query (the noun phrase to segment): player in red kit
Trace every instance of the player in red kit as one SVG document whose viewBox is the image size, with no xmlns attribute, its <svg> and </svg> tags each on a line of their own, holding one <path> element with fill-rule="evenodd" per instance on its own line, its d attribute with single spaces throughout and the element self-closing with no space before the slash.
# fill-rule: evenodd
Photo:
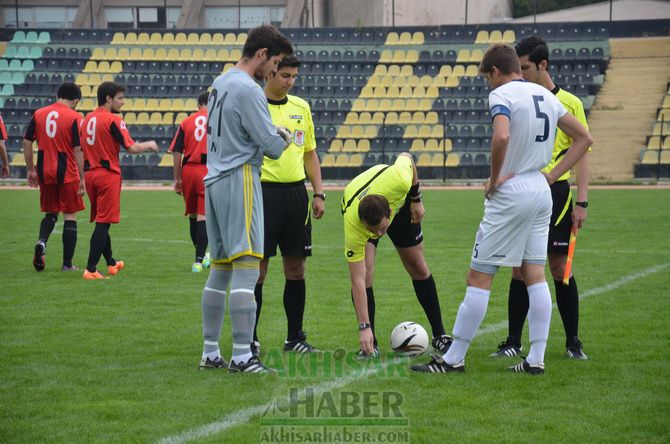
<svg viewBox="0 0 670 444">
<path fill-rule="evenodd" d="M 81 90 L 75 83 L 65 82 L 57 89 L 57 100 L 54 104 L 35 110 L 25 133 L 23 143 L 23 150 L 27 168 L 27 179 L 30 186 L 40 188 L 40 208 L 45 214 L 40 224 L 39 239 L 34 248 L 33 265 L 37 271 L 42 271 L 45 266 L 46 245 L 56 223 L 59 213 L 63 213 L 64 225 L 62 236 L 63 250 L 62 271 L 79 270 L 72 262 L 77 240 L 77 226 L 76 213 L 85 208 L 82 198 L 84 187 L 83 155 L 80 147 L 79 128 L 83 116 L 74 110 L 81 98 Z M 33 142 L 37 142 L 38 152 L 36 168 L 33 159 Z"/>
<path fill-rule="evenodd" d="M 207 139 L 206 135 L 207 121 L 207 104 L 209 96 L 209 92 L 202 92 L 197 99 L 198 111 L 182 121 L 168 151 L 173 153 L 174 169 L 174 182 L 173 187 L 175 192 L 183 195 L 185 203 L 185 214 L 189 216 L 190 228 L 190 236 L 195 248 L 195 261 L 192 265 L 192 272 L 200 272 L 209 266 L 209 258 L 206 252 L 208 242 L 206 230 L 205 216 L 204 187 L 203 179 L 207 173 Z"/>
<path fill-rule="evenodd" d="M 90 200 L 91 210 L 90 221 L 96 223 L 90 242 L 90 248 L 87 266 L 82 278 L 89 280 L 106 278 L 96 268 L 102 254 L 106 259 L 108 275 L 115 275 L 124 268 L 124 262 L 115 260 L 112 254 L 111 239 L 109 235 L 110 224 L 120 222 L 121 169 L 119 163 L 120 146 L 123 146 L 128 153 L 135 154 L 149 151 L 158 152 L 158 147 L 155 141 L 135 142 L 129 133 L 125 123 L 119 114 L 124 102 L 125 87 L 115 82 L 103 82 L 98 86 L 97 95 L 99 107 L 85 117 L 80 127 L 81 144 L 85 157 L 85 172 L 86 191 Z"/>
<path fill-rule="evenodd" d="M 9 165 L 9 161 L 5 144 L 5 142 L 8 138 L 7 132 L 2 118 L 0 115 L 0 157 L 2 160 L 2 169 L 0 173 L 0 178 L 5 178 L 9 176 L 10 172 Z"/>
</svg>

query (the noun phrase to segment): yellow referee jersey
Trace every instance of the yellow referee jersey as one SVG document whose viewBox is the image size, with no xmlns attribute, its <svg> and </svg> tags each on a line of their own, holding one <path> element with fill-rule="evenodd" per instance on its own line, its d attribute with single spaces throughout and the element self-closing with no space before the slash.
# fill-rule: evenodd
<svg viewBox="0 0 670 444">
<path fill-rule="evenodd" d="M 366 196 L 374 194 L 383 196 L 388 200 L 391 210 L 390 220 L 392 221 L 404 203 L 407 195 L 412 184 L 413 174 L 412 160 L 406 156 L 398 156 L 394 164 L 390 166 L 384 165 L 377 165 L 356 176 L 345 188 L 342 201 L 342 208 L 344 219 L 345 256 L 348 262 L 357 262 L 365 259 L 365 247 L 368 239 L 379 237 L 367 230 L 358 216 L 359 201 Z"/>
<path fill-rule="evenodd" d="M 306 179 L 303 157 L 304 153 L 317 149 L 311 112 L 309 105 L 306 101 L 296 96 L 288 95 L 281 101 L 275 101 L 268 99 L 268 106 L 273 124 L 277 126 L 283 126 L 293 133 L 293 142 L 283 153 L 279 159 L 274 160 L 264 156 L 261 173 L 261 182 L 293 183 Z"/>
<path fill-rule="evenodd" d="M 578 120 L 588 129 L 588 125 L 586 119 L 583 105 L 580 99 L 576 96 L 556 85 L 552 92 L 559 100 L 563 104 L 567 111 L 571 114 Z M 541 171 L 546 172 L 551 171 L 560 161 L 562 156 L 566 153 L 572 143 L 572 139 L 557 127 L 551 162 Z M 557 180 L 561 181 L 570 179 L 570 170 L 569 170 Z"/>
</svg>

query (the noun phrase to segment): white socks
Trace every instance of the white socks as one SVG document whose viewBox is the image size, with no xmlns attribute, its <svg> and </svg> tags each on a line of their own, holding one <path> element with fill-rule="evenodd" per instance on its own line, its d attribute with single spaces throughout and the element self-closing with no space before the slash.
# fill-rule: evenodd
<svg viewBox="0 0 670 444">
<path fill-rule="evenodd" d="M 542 282 L 527 287 L 529 298 L 529 306 L 528 319 L 530 344 L 530 349 L 526 361 L 530 364 L 534 365 L 539 363 L 543 363 L 551 317 L 552 305 L 550 291 L 546 282 Z"/>
<path fill-rule="evenodd" d="M 465 297 L 459 308 L 455 324 L 453 330 L 453 343 L 447 352 L 443 357 L 447 364 L 454 365 L 463 361 L 468 348 L 478 329 L 486 313 L 490 291 L 468 286 L 466 290 Z"/>
</svg>

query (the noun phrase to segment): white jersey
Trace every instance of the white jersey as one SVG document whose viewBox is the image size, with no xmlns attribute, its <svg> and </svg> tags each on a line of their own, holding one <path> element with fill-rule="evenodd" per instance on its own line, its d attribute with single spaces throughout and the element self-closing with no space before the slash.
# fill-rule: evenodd
<svg viewBox="0 0 670 444">
<path fill-rule="evenodd" d="M 514 80 L 498 87 L 489 93 L 489 102 L 491 118 L 501 114 L 510 118 L 510 138 L 503 165 L 499 175 L 503 177 L 513 173 L 517 175 L 534 171 L 540 171 L 551 161 L 558 120 L 567 112 L 558 99 L 548 90 L 542 86 L 522 80 Z"/>
</svg>

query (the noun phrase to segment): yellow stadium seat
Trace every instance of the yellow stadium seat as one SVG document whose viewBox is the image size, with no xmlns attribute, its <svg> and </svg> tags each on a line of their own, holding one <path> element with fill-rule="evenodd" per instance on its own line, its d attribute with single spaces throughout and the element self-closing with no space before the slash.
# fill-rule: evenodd
<svg viewBox="0 0 670 444">
<path fill-rule="evenodd" d="M 398 76 L 394 78 L 394 81 L 393 86 L 395 86 L 399 88 L 406 86 L 407 81 L 407 77 L 402 76 Z"/>
<path fill-rule="evenodd" d="M 475 44 L 485 44 L 489 42 L 489 33 L 485 30 L 479 30 L 477 34 L 475 41 Z"/>
<path fill-rule="evenodd" d="M 392 103 L 390 99 L 384 99 L 380 100 L 376 99 L 367 99 L 367 105 L 366 109 L 371 112 L 378 111 L 391 111 L 391 103 Z"/>
<path fill-rule="evenodd" d="M 363 137 L 364 138 L 368 139 L 377 137 L 377 135 L 378 131 L 376 126 L 374 125 L 366 125 L 368 126 L 364 126 L 364 130 Z"/>
<path fill-rule="evenodd" d="M 93 85 L 98 85 L 102 82 L 101 77 L 99 74 L 90 74 L 88 77 L 88 84 Z"/>
<path fill-rule="evenodd" d="M 170 126 L 173 124 L 174 120 L 174 113 L 172 112 L 164 112 L 166 113 L 162 113 L 162 125 Z"/>
<path fill-rule="evenodd" d="M 110 69 L 110 65 L 108 61 L 100 61 L 98 64 L 97 68 L 97 72 L 102 73 L 108 73 Z"/>
<path fill-rule="evenodd" d="M 143 98 L 135 98 L 134 100 L 133 98 L 130 106 L 130 110 L 131 109 L 135 111 L 143 111 L 147 109 L 146 104 L 146 100 Z"/>
<path fill-rule="evenodd" d="M 670 95 L 666 95 L 663 100 L 662 107 L 665 108 L 670 108 Z"/>
<path fill-rule="evenodd" d="M 385 117 L 384 124 L 389 125 L 394 125 L 399 123 L 398 114 L 399 113 L 393 112 L 389 112 L 385 114 Z"/>
<path fill-rule="evenodd" d="M 136 123 L 141 125 L 148 124 L 149 124 L 150 119 L 149 117 L 149 113 L 145 112 L 141 112 L 137 114 L 137 119 Z"/>
<path fill-rule="evenodd" d="M 194 111 L 198 109 L 197 100 L 194 98 L 189 98 L 185 100 L 184 106 L 184 110 L 189 111 Z"/>
<path fill-rule="evenodd" d="M 214 45 L 223 45 L 224 43 L 224 35 L 221 33 L 215 33 L 212 35 L 211 44 Z"/>
<path fill-rule="evenodd" d="M 81 101 L 83 102 L 77 107 L 81 110 L 92 110 L 96 108 L 97 106 L 97 99 L 91 98 L 87 98 Z"/>
<path fill-rule="evenodd" d="M 82 93 L 82 97 L 92 97 L 96 94 L 95 93 L 90 85 L 80 85 L 80 88 Z M 81 106 L 81 102 L 80 105 L 78 106 Z"/>
<path fill-rule="evenodd" d="M 431 76 L 427 75 L 424 75 L 419 78 L 419 86 L 426 87 L 432 86 L 433 82 L 433 78 Z"/>
<path fill-rule="evenodd" d="M 147 98 L 146 101 L 145 109 L 148 111 L 154 111 L 158 109 L 159 107 L 159 103 L 157 99 L 153 98 Z"/>
<path fill-rule="evenodd" d="M 388 99 L 384 99 L 388 104 L 388 109 L 398 112 L 400 112 L 406 110 L 406 99 L 396 99 L 392 100 Z"/>
<path fill-rule="evenodd" d="M 190 48 L 185 48 L 180 51 L 180 52 L 178 60 L 183 61 L 188 61 L 192 60 L 192 52 Z"/>
<path fill-rule="evenodd" d="M 114 81 L 114 77 L 112 74 L 106 73 L 108 74 L 102 74 L 100 77 L 100 81 L 103 82 L 110 82 Z"/>
<path fill-rule="evenodd" d="M 430 138 L 431 136 L 431 126 L 427 125 L 420 125 L 418 129 L 418 133 L 417 136 L 423 139 Z"/>
<path fill-rule="evenodd" d="M 370 98 L 374 96 L 374 88 L 369 86 L 366 86 L 361 89 L 361 91 L 358 97 L 365 98 Z"/>
<path fill-rule="evenodd" d="M 204 58 L 203 60 L 207 61 L 212 60 L 216 60 L 217 53 L 218 52 L 214 49 L 209 48 L 211 49 L 206 49 L 204 52 Z"/>
<path fill-rule="evenodd" d="M 452 77 L 454 76 L 458 77 L 466 75 L 465 74 L 465 67 L 462 65 L 457 65 L 453 67 L 452 72 Z"/>
<path fill-rule="evenodd" d="M 385 45 L 397 45 L 399 42 L 399 37 L 397 32 L 389 32 L 387 35 L 386 42 L 385 40 Z"/>
<path fill-rule="evenodd" d="M 161 159 L 158 165 L 160 167 L 172 167 L 174 166 L 173 155 L 170 153 L 165 153 L 161 158 Z"/>
<path fill-rule="evenodd" d="M 432 109 L 432 105 L 433 101 L 432 99 L 419 99 L 418 103 L 418 107 L 415 109 L 426 112 Z"/>
<path fill-rule="evenodd" d="M 405 131 L 403 135 L 403 138 L 410 139 L 419 137 L 418 136 L 418 131 L 416 126 L 414 125 L 408 125 L 405 129 Z"/>
<path fill-rule="evenodd" d="M 411 44 L 418 45 L 423 45 L 425 41 L 424 33 L 420 31 L 419 31 L 412 33 L 412 39 Z"/>
<path fill-rule="evenodd" d="M 662 149 L 665 150 L 670 150 L 670 136 L 668 136 L 663 139 Z"/>
<path fill-rule="evenodd" d="M 382 112 L 374 112 L 372 116 L 372 121 L 371 123 L 375 125 L 382 125 L 384 122 L 385 118 L 385 114 Z"/>
<path fill-rule="evenodd" d="M 489 43 L 493 44 L 494 43 L 502 43 L 503 41 L 503 35 L 501 31 L 499 30 L 492 30 L 490 34 L 489 39 Z"/>
<path fill-rule="evenodd" d="M 364 99 L 358 98 L 353 101 L 351 110 L 355 112 L 361 112 L 366 110 L 366 100 Z"/>
<path fill-rule="evenodd" d="M 123 114 L 123 118 L 126 124 L 129 125 L 134 125 L 136 122 L 136 116 L 134 112 L 127 112 Z"/>
<path fill-rule="evenodd" d="M 127 44 L 136 44 L 138 39 L 138 37 L 136 33 L 134 32 L 127 32 L 129 33 L 125 34 L 125 41 L 122 43 Z"/>
<path fill-rule="evenodd" d="M 148 45 L 150 42 L 150 38 L 148 33 L 144 32 L 138 34 L 136 43 L 142 45 Z"/>
<path fill-rule="evenodd" d="M 412 123 L 412 114 L 407 111 L 403 111 L 398 114 L 397 124 L 400 125 L 408 125 Z"/>
<path fill-rule="evenodd" d="M 89 72 L 95 72 L 99 69 L 98 68 L 97 62 L 93 61 L 94 60 L 91 60 L 87 61 L 84 68 L 82 72 L 88 73 Z"/>
<path fill-rule="evenodd" d="M 349 158 L 349 162 L 348 166 L 351 167 L 358 167 L 362 166 L 363 162 L 363 158 L 362 154 L 358 153 L 353 153 Z"/>
<path fill-rule="evenodd" d="M 348 167 L 349 165 L 349 156 L 343 153 L 338 155 L 335 161 L 335 167 Z"/>
<path fill-rule="evenodd" d="M 348 125 L 357 124 L 359 121 L 360 115 L 356 112 L 348 112 L 343 123 Z"/>
<path fill-rule="evenodd" d="M 452 75 L 452 66 L 450 65 L 442 65 L 440 68 L 440 70 L 438 76 L 443 77 L 448 77 Z"/>
<path fill-rule="evenodd" d="M 661 124 L 660 122 L 654 125 L 652 135 L 657 136 L 661 136 L 670 135 L 670 124 L 666 123 Z"/>
<path fill-rule="evenodd" d="M 362 113 L 355 115 L 357 116 L 354 123 L 353 121 L 352 124 L 370 124 L 372 119 L 370 113 L 368 112 L 362 112 Z"/>
<path fill-rule="evenodd" d="M 414 49 L 411 49 L 406 52 L 404 60 L 405 63 L 412 63 L 410 64 L 417 63 L 419 60 L 419 55 L 418 51 Z"/>
<path fill-rule="evenodd" d="M 413 75 L 413 69 L 412 65 L 406 64 L 400 68 L 400 75 L 403 76 L 408 77 Z"/>
<path fill-rule="evenodd" d="M 439 88 L 445 87 L 446 83 L 446 78 L 441 76 L 439 76 L 432 79 L 432 86 Z"/>
<path fill-rule="evenodd" d="M 125 43 L 125 35 L 121 32 L 118 32 L 114 33 L 111 43 L 114 44 L 121 44 Z"/>
<path fill-rule="evenodd" d="M 144 48 L 140 48 L 136 47 L 131 49 L 128 55 L 128 59 L 133 60 L 149 60 L 149 59 L 145 57 L 145 55 Z M 165 51 L 164 48 L 163 51 Z"/>
<path fill-rule="evenodd" d="M 236 44 L 237 40 L 237 36 L 233 33 L 228 33 L 225 35 L 224 44 L 224 45 L 231 46 L 237 45 Z"/>
<path fill-rule="evenodd" d="M 432 137 L 440 139 L 444 137 L 444 127 L 441 125 L 433 125 L 431 131 L 431 136 L 429 137 Z"/>
<path fill-rule="evenodd" d="M 383 50 L 380 56 L 379 63 L 391 63 L 393 60 L 394 53 L 390 50 Z"/>
<path fill-rule="evenodd" d="M 666 164 L 670 164 L 670 151 L 661 151 L 660 154 L 660 163 L 665 165 Z"/>
<path fill-rule="evenodd" d="M 432 160 L 432 156 L 428 153 L 420 153 L 417 162 L 417 166 L 422 167 L 426 167 L 431 166 Z"/>
<path fill-rule="evenodd" d="M 670 120 L 670 109 L 668 109 L 662 108 L 664 109 L 660 109 L 657 116 L 657 120 L 660 122 L 669 122 Z"/>
<path fill-rule="evenodd" d="M 157 32 L 153 32 L 152 34 L 151 32 L 150 38 L 148 43 L 151 45 L 160 45 L 164 44 L 163 38 L 168 36 L 169 35 L 173 37 L 172 34 L 167 33 L 163 36 L 161 33 Z"/>
<path fill-rule="evenodd" d="M 439 89 L 435 86 L 429 86 L 426 90 L 425 96 L 428 98 L 434 99 L 438 97 L 439 97 Z"/>
<path fill-rule="evenodd" d="M 659 161 L 659 152 L 657 151 L 645 151 L 642 158 L 641 163 L 644 164 L 657 164 Z"/>
<path fill-rule="evenodd" d="M 425 146 L 424 145 L 424 140 L 422 139 L 414 139 L 411 144 L 410 151 L 416 152 L 419 151 L 424 151 Z"/>
<path fill-rule="evenodd" d="M 447 155 L 446 162 L 446 166 L 450 167 L 454 167 L 458 166 L 460 162 L 460 158 L 458 154 L 454 153 L 450 153 Z"/>
<path fill-rule="evenodd" d="M 426 152 L 427 151 L 432 152 L 441 151 L 438 144 L 437 140 L 433 139 L 430 139 L 426 140 L 424 148 Z"/>
<path fill-rule="evenodd" d="M 444 157 L 443 153 L 434 153 L 432 156 L 431 162 L 431 166 L 434 167 L 443 167 L 444 165 Z"/>
<path fill-rule="evenodd" d="M 338 153 L 342 151 L 343 147 L 343 143 L 341 139 L 333 139 L 331 142 L 329 149 L 329 152 L 334 152 Z"/>
<path fill-rule="evenodd" d="M 358 141 L 357 148 L 357 152 L 369 152 L 370 150 L 370 143 L 369 139 L 362 139 Z"/>
<path fill-rule="evenodd" d="M 413 95 L 413 90 L 411 87 L 407 86 L 403 86 L 400 90 L 398 96 L 396 97 L 405 98 L 411 98 Z"/>
<path fill-rule="evenodd" d="M 406 52 L 403 50 L 394 50 L 392 58 L 392 62 L 398 64 L 406 63 Z"/>
<path fill-rule="evenodd" d="M 193 50 L 192 55 L 190 60 L 195 61 L 205 61 L 205 54 L 203 49 L 197 48 Z"/>
<path fill-rule="evenodd" d="M 186 45 L 187 43 L 187 37 L 185 33 L 181 32 L 180 32 L 176 34 L 174 38 L 174 44 L 177 45 Z"/>
<path fill-rule="evenodd" d="M 505 30 L 503 34 L 502 41 L 504 43 L 509 44 L 513 44 L 516 40 L 515 31 L 513 30 Z"/>
<path fill-rule="evenodd" d="M 242 46 L 246 43 L 247 37 L 247 33 L 243 32 L 237 35 L 236 45 Z"/>
<path fill-rule="evenodd" d="M 392 65 L 388 66 L 386 75 L 393 76 L 395 77 L 396 76 L 400 75 L 401 69 L 400 70 L 400 65 Z"/>
<path fill-rule="evenodd" d="M 196 33 L 189 33 L 187 37 L 187 42 L 185 42 L 189 45 L 199 45 L 200 43 L 200 39 L 198 34 Z"/>
<path fill-rule="evenodd" d="M 234 67 L 234 64 L 229 62 L 225 64 L 222 72 L 224 72 L 224 73 L 230 69 Z"/>
<path fill-rule="evenodd" d="M 103 48 L 97 47 L 93 50 L 91 57 L 92 60 L 97 60 L 104 59 L 105 57 L 105 51 Z"/>
<path fill-rule="evenodd" d="M 393 85 L 395 86 L 391 86 L 386 89 L 386 93 L 381 95 L 377 95 L 377 87 L 375 90 L 375 97 L 381 98 L 385 97 L 392 98 L 396 98 L 400 96 L 400 90 L 397 86 Z M 384 88 L 382 87 L 378 87 L 383 90 Z"/>
<path fill-rule="evenodd" d="M 434 111 L 430 111 L 425 114 L 425 119 L 424 123 L 427 124 L 438 124 L 439 119 L 438 114 L 438 113 Z"/>
<path fill-rule="evenodd" d="M 175 35 L 171 33 L 166 33 L 162 35 L 162 44 L 165 45 L 171 45 L 169 46 L 176 44 L 175 37 Z"/>
<path fill-rule="evenodd" d="M 481 61 L 483 57 L 483 51 L 480 49 L 473 49 L 470 54 L 469 62 L 481 62 Z"/>
<path fill-rule="evenodd" d="M 128 48 L 122 47 L 117 50 L 117 53 L 115 59 L 118 60 L 128 60 L 130 57 L 130 51 Z"/>
<path fill-rule="evenodd" d="M 659 136 L 651 136 L 647 144 L 647 150 L 657 150 L 661 149 L 661 137 Z"/>
<path fill-rule="evenodd" d="M 464 63 L 469 61 L 470 59 L 470 51 L 467 49 L 460 49 L 457 54 L 457 58 L 456 62 L 459 63 Z"/>
<path fill-rule="evenodd" d="M 359 139 L 364 137 L 364 127 L 360 125 L 350 126 L 350 134 L 351 135 L 347 136 L 355 139 Z"/>
<path fill-rule="evenodd" d="M 17 152 L 13 157 L 10 163 L 13 166 L 26 166 L 25 159 L 23 152 Z"/>
<path fill-rule="evenodd" d="M 357 148 L 356 140 L 350 139 L 348 139 L 344 141 L 341 152 L 355 152 Z"/>
<path fill-rule="evenodd" d="M 200 39 L 199 44 L 202 45 L 210 45 L 212 40 L 212 36 L 210 33 L 206 32 L 200 35 Z"/>
<path fill-rule="evenodd" d="M 115 60 L 116 58 L 116 48 L 107 48 L 104 53 L 104 57 L 102 57 L 106 60 Z"/>
<path fill-rule="evenodd" d="M 372 87 L 378 86 L 382 83 L 380 81 L 381 77 L 376 75 L 371 75 L 368 79 L 366 85 Z"/>
<path fill-rule="evenodd" d="M 328 153 L 324 155 L 323 160 L 321 164 L 322 167 L 333 167 L 335 164 L 335 158 L 333 154 Z"/>
<path fill-rule="evenodd" d="M 114 73 L 118 73 L 122 71 L 123 69 L 123 67 L 120 61 L 113 61 L 110 65 L 109 72 Z"/>
<path fill-rule="evenodd" d="M 380 86 L 389 87 L 394 85 L 394 77 L 389 75 L 385 75 L 387 76 L 383 76 L 380 81 Z"/>
<path fill-rule="evenodd" d="M 350 137 L 351 129 L 351 127 L 346 125 L 341 125 L 338 130 L 336 137 L 338 138 L 345 139 Z"/>
<path fill-rule="evenodd" d="M 176 48 L 170 48 L 167 52 L 165 56 L 165 60 L 175 61 L 180 60 L 180 50 Z"/>
<path fill-rule="evenodd" d="M 412 113 L 411 123 L 415 125 L 419 125 L 424 123 L 425 119 L 425 115 L 424 113 L 420 111 L 415 111 L 417 112 Z"/>
<path fill-rule="evenodd" d="M 418 76 L 413 75 L 406 78 L 406 86 L 415 87 L 419 85 L 419 82 L 420 80 Z"/>
<path fill-rule="evenodd" d="M 459 78 L 456 76 L 451 76 L 447 78 L 445 83 L 445 87 L 450 88 L 454 88 L 458 86 L 459 84 Z"/>
<path fill-rule="evenodd" d="M 234 49 L 230 51 L 230 56 L 231 60 L 235 62 L 239 61 L 242 57 L 242 51 L 239 49 Z"/>
<path fill-rule="evenodd" d="M 387 69 L 386 65 L 376 65 L 373 75 L 375 75 L 382 76 L 387 74 Z"/>
<path fill-rule="evenodd" d="M 398 42 L 398 44 L 403 45 L 408 45 L 412 44 L 412 36 L 410 32 L 402 32 L 399 37 Z"/>
<path fill-rule="evenodd" d="M 159 99 L 158 104 L 158 108 L 156 108 L 160 111 L 164 111 L 177 110 L 176 106 L 176 100 L 180 100 L 181 104 L 178 110 L 181 111 L 183 108 L 183 99 L 178 99 L 174 100 L 168 99 Z"/>
<path fill-rule="evenodd" d="M 219 49 L 217 52 L 217 58 L 218 60 L 229 61 L 230 59 L 230 55 L 228 50 L 226 49 Z"/>
<path fill-rule="evenodd" d="M 164 48 L 157 48 L 155 51 L 154 55 L 154 59 L 160 61 L 164 61 L 169 60 L 168 53 L 168 49 Z M 173 51 L 177 51 L 176 49 Z M 172 51 L 172 49 L 169 50 Z"/>
</svg>

